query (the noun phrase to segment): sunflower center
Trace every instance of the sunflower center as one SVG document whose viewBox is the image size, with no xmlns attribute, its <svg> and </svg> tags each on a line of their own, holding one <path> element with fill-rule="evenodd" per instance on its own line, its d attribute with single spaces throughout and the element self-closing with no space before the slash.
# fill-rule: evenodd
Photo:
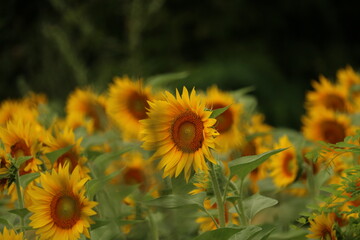
<svg viewBox="0 0 360 240">
<path fill-rule="evenodd" d="M 321 124 L 321 128 L 322 136 L 323 140 L 327 142 L 332 144 L 336 144 L 337 142 L 341 142 L 346 136 L 346 134 L 344 126 L 337 122 L 336 121 L 328 120 L 329 121 L 325 121 Z"/>
<path fill-rule="evenodd" d="M 216 118 L 217 120 L 217 122 L 215 126 L 216 130 L 220 133 L 223 133 L 229 130 L 232 126 L 234 121 L 232 112 L 228 109 L 226 111 L 221 114 Z M 227 106 L 219 103 L 217 103 L 213 104 L 213 106 L 214 111 L 216 109 L 222 108 Z"/>
<path fill-rule="evenodd" d="M 102 129 L 104 124 L 101 117 L 104 116 L 105 116 L 105 109 L 98 103 L 94 101 L 95 102 L 90 103 L 87 110 L 86 114 L 93 122 L 94 128 L 98 130 Z"/>
<path fill-rule="evenodd" d="M 127 106 L 130 112 L 135 119 L 140 120 L 147 118 L 147 113 L 146 109 L 149 108 L 149 105 L 147 101 L 148 99 L 146 95 L 137 93 L 138 92 L 133 92 L 129 97 L 128 101 Z"/>
<path fill-rule="evenodd" d="M 58 167 L 60 165 L 65 166 L 63 165 L 68 164 L 69 166 L 69 172 L 71 173 L 74 169 L 77 166 L 78 162 L 77 158 L 74 153 L 70 152 L 68 152 L 60 156 L 57 160 L 57 163 Z"/>
<path fill-rule="evenodd" d="M 127 168 L 124 173 L 124 183 L 128 185 L 136 184 L 140 184 L 140 188 L 141 190 L 145 190 L 145 175 L 141 169 L 133 167 L 129 167 L 131 168 Z"/>
<path fill-rule="evenodd" d="M 256 146 L 254 141 L 251 141 L 247 143 L 243 149 L 242 154 L 242 156 L 245 156 L 256 155 Z"/>
<path fill-rule="evenodd" d="M 10 153 L 13 158 L 17 158 L 25 156 L 31 156 L 31 152 L 29 147 L 27 145 L 24 140 L 20 140 L 13 145 L 11 147 L 11 151 Z M 19 174 L 22 175 L 29 173 L 31 171 L 25 171 L 24 169 L 27 165 L 29 163 L 32 161 L 32 158 L 24 162 L 20 167 Z"/>
<path fill-rule="evenodd" d="M 199 116 L 194 113 L 190 111 L 186 111 L 179 116 L 174 122 L 172 126 L 171 132 L 172 138 L 176 145 L 181 151 L 190 153 L 196 151 L 202 147 L 203 139 L 204 141 L 203 132 L 204 126 Z"/>
<path fill-rule="evenodd" d="M 292 177 L 292 174 L 291 169 L 293 164 L 292 163 L 293 158 L 294 158 L 293 154 L 289 153 L 285 153 L 282 163 L 282 169 L 284 174 L 288 177 Z"/>
<path fill-rule="evenodd" d="M 80 206 L 78 199 L 77 199 L 72 196 L 69 196 L 65 195 L 63 196 L 58 196 L 53 199 L 50 206 L 51 210 L 51 217 L 53 218 L 54 222 L 58 227 L 68 229 L 73 227 L 80 218 Z"/>
<path fill-rule="evenodd" d="M 325 99 L 325 103 L 324 103 L 326 107 L 332 110 L 337 111 L 345 112 L 346 111 L 346 107 L 345 100 L 344 98 L 338 95 L 334 94 L 328 94 Z"/>
<path fill-rule="evenodd" d="M 2 168 L 6 168 L 6 161 L 4 157 L 0 157 L 0 169 Z M 1 179 L 0 180 L 0 190 L 6 185 L 8 178 L 3 178 Z"/>
</svg>

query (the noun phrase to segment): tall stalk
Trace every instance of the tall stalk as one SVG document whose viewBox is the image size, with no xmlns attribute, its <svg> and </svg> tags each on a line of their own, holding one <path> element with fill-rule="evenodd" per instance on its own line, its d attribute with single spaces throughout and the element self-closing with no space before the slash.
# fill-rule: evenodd
<svg viewBox="0 0 360 240">
<path fill-rule="evenodd" d="M 218 214 L 219 224 L 221 228 L 224 227 L 225 227 L 225 214 L 224 203 L 222 199 L 222 195 L 220 189 L 216 172 L 215 171 L 214 164 L 212 163 L 210 163 L 211 169 L 210 174 L 213 187 L 216 199 L 217 204 Z"/>
</svg>

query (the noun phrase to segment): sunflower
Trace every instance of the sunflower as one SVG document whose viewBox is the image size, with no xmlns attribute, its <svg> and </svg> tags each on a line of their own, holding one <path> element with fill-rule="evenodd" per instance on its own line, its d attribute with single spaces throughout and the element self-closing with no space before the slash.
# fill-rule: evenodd
<svg viewBox="0 0 360 240">
<path fill-rule="evenodd" d="M 264 122 L 264 116 L 258 113 L 251 116 L 249 123 L 246 123 L 244 129 L 247 131 L 245 132 L 247 141 L 240 147 L 240 151 L 242 156 L 247 156 L 259 154 L 265 151 L 263 149 L 271 148 L 273 141 L 273 137 L 271 133 L 272 127 L 268 125 Z"/>
<path fill-rule="evenodd" d="M 211 217 L 206 216 L 202 216 L 204 217 L 197 217 L 196 222 L 200 224 L 200 231 L 203 232 L 214 230 L 217 228 L 215 223 L 214 222 Z M 224 206 L 225 221 L 226 225 L 228 224 L 239 225 L 238 217 L 238 213 L 233 213 L 229 211 L 230 207 L 228 203 L 225 203 Z M 210 200 L 208 199 L 204 201 L 204 208 L 210 211 L 212 210 L 216 210 L 217 208 L 217 204 L 215 203 L 212 204 Z M 219 221 L 217 217 L 214 217 L 215 220 L 218 225 Z"/>
<path fill-rule="evenodd" d="M 120 159 L 111 163 L 108 167 L 105 172 L 106 174 L 110 174 L 122 168 L 121 174 L 118 175 L 110 181 L 114 184 L 117 184 L 121 183 L 127 185 L 139 184 L 139 189 L 143 192 L 148 192 L 150 188 L 154 185 L 154 182 L 152 176 L 153 173 L 151 164 L 147 160 L 146 162 L 140 152 L 133 151 L 123 154 Z"/>
<path fill-rule="evenodd" d="M 264 116 L 258 113 L 251 116 L 250 122 L 246 124 L 246 135 L 247 141 L 240 147 L 241 156 L 248 156 L 260 154 L 267 151 L 271 150 L 273 142 L 273 137 L 271 133 L 272 127 L 264 123 Z M 266 161 L 250 172 L 249 177 L 251 184 L 251 188 L 254 193 L 259 191 L 258 181 L 263 179 L 267 177 L 268 175 L 269 161 Z"/>
<path fill-rule="evenodd" d="M 335 229 L 334 231 L 335 218 L 333 214 L 327 214 L 321 213 L 323 214 L 317 215 L 311 220 L 310 221 L 310 226 L 309 231 L 310 229 L 311 234 L 306 235 L 307 238 L 317 239 L 326 240 L 337 240 L 336 233 Z"/>
<path fill-rule="evenodd" d="M 133 81 L 126 76 L 122 78 L 117 77 L 114 79 L 114 83 L 110 85 L 109 90 L 109 100 L 108 98 L 109 113 L 122 131 L 124 136 L 125 140 L 139 139 L 139 130 L 140 126 L 139 120 L 146 119 L 147 117 L 147 110 L 149 107 L 148 101 L 152 99 L 152 94 L 150 86 L 144 87 L 141 80 Z"/>
<path fill-rule="evenodd" d="M 276 143 L 274 147 L 275 149 L 284 148 L 289 148 L 271 157 L 270 168 L 270 175 L 273 179 L 275 185 L 279 187 L 279 188 L 288 186 L 290 184 L 296 179 L 297 173 L 299 168 L 297 159 L 295 146 L 291 143 L 286 135 L 285 135 L 280 138 L 278 143 Z"/>
<path fill-rule="evenodd" d="M 349 98 L 348 89 L 343 85 L 333 83 L 323 76 L 320 76 L 320 82 L 314 81 L 312 83 L 314 90 L 307 93 L 306 98 L 306 102 L 305 104 L 307 108 L 320 107 L 318 106 L 324 107 L 333 111 L 344 112 L 352 112 L 352 107 L 348 99 Z"/>
<path fill-rule="evenodd" d="M 3 233 L 0 233 L 0 240 L 21 240 L 25 239 L 23 238 L 23 234 L 22 232 L 18 234 L 13 230 L 14 229 L 9 230 L 5 227 L 4 226 Z"/>
<path fill-rule="evenodd" d="M 23 103 L 27 105 L 31 108 L 36 108 L 40 105 L 45 104 L 48 102 L 47 96 L 45 94 L 41 93 L 39 93 L 29 92 L 22 100 Z"/>
<path fill-rule="evenodd" d="M 315 108 L 308 112 L 307 116 L 303 117 L 302 121 L 303 123 L 302 131 L 305 137 L 306 138 L 313 141 L 322 141 L 334 144 L 343 141 L 345 137 L 351 135 L 355 130 L 351 123 L 349 116 L 341 113 L 336 113 L 330 110 L 320 107 Z"/>
<path fill-rule="evenodd" d="M 207 172 L 200 172 L 196 174 L 193 179 L 193 184 L 195 187 L 191 192 L 190 190 L 189 194 L 194 195 L 202 192 L 206 192 L 213 187 L 209 177 L 209 173 Z"/>
<path fill-rule="evenodd" d="M 26 156 L 34 156 L 28 160 L 20 166 L 19 174 L 22 175 L 32 172 L 38 171 L 38 167 L 42 162 L 36 157 L 37 153 L 41 150 L 41 146 L 37 138 L 37 133 L 35 125 L 31 122 L 26 122 L 22 120 L 17 121 L 11 121 L 6 124 L 6 128 L 0 128 L 0 139 L 4 142 L 6 152 L 11 154 L 12 157 L 15 158 Z"/>
<path fill-rule="evenodd" d="M 54 167 L 56 169 L 61 165 L 68 164 L 70 173 L 71 173 L 76 166 L 79 166 L 80 172 L 82 177 L 85 177 L 90 170 L 86 166 L 87 158 L 81 155 L 83 150 L 80 145 L 82 140 L 81 138 L 76 140 L 74 133 L 72 129 L 66 126 L 61 129 L 55 125 L 53 128 L 54 135 L 48 135 L 47 139 L 44 142 L 45 146 L 44 149 L 44 153 L 48 153 L 65 148 L 66 147 L 73 145 L 73 147 L 63 154 L 54 162 L 52 167 L 50 161 L 47 161 L 48 168 Z"/>
<path fill-rule="evenodd" d="M 28 206 L 29 211 L 33 213 L 30 217 L 30 226 L 36 229 L 36 234 L 40 235 L 40 239 L 80 239 L 80 234 L 84 234 L 87 238 L 91 238 L 88 229 L 93 222 L 89 217 L 97 213 L 91 209 L 96 206 L 96 202 L 88 200 L 85 195 L 85 184 L 89 179 L 80 177 L 79 167 L 76 167 L 70 175 L 68 165 L 62 166 L 61 164 L 56 172 L 55 168 L 51 172 L 42 173 L 39 180 L 41 187 L 35 186 L 27 192 L 33 198 L 32 205 Z"/>
<path fill-rule="evenodd" d="M 207 90 L 206 101 L 206 107 L 213 110 L 230 106 L 227 110 L 217 117 L 217 122 L 215 128 L 220 134 L 216 140 L 219 146 L 218 151 L 225 152 L 233 148 L 237 148 L 241 145 L 244 140 L 244 136 L 240 130 L 240 115 L 242 114 L 243 108 L 242 104 L 235 102 L 234 98 L 229 94 L 219 90 L 216 86 L 213 86 Z"/>
<path fill-rule="evenodd" d="M 74 129 L 81 127 L 85 127 L 90 134 L 95 131 L 104 130 L 107 122 L 106 115 L 106 100 L 104 96 L 100 96 L 95 94 L 89 87 L 85 89 L 77 89 L 69 95 L 66 106 L 66 120 L 70 127 Z"/>
<path fill-rule="evenodd" d="M 158 167 L 164 171 L 163 177 L 170 176 L 178 176 L 183 170 L 187 181 L 189 180 L 192 166 L 196 173 L 200 170 L 207 171 L 208 169 L 205 158 L 211 162 L 216 163 L 209 148 L 215 149 L 215 137 L 219 134 L 213 127 L 217 120 L 210 117 L 212 111 L 205 111 L 205 105 L 193 89 L 189 97 L 188 91 L 184 86 L 182 96 L 176 90 L 176 97 L 166 91 L 165 93 L 166 101 L 156 100 L 149 102 L 150 106 L 148 116 L 150 118 L 140 121 L 143 127 L 141 137 L 144 142 L 141 146 L 147 150 L 156 150 L 152 158 L 161 158 Z"/>
<path fill-rule="evenodd" d="M 343 69 L 339 69 L 337 72 L 337 79 L 339 83 L 344 85 L 350 88 L 354 85 L 356 85 L 360 84 L 360 75 L 354 71 L 352 67 L 350 66 L 345 66 L 347 67 Z"/>
<path fill-rule="evenodd" d="M 31 122 L 36 122 L 36 120 L 38 116 L 38 111 L 34 108 L 29 106 L 25 101 L 8 100 L 1 102 L 0 109 L 0 125 L 6 125 L 6 123 L 12 120 L 17 119 L 22 119 Z"/>
<path fill-rule="evenodd" d="M 9 171 L 11 164 L 6 155 L 6 151 L 0 148 L 0 175 L 5 175 L 9 174 Z M 7 177 L 0 179 L 0 193 L 2 193 L 7 187 L 9 182 L 9 178 Z"/>
</svg>

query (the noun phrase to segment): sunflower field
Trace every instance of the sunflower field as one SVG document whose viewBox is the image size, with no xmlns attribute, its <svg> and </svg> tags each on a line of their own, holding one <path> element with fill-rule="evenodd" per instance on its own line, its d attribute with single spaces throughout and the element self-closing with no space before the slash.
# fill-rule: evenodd
<svg viewBox="0 0 360 240">
<path fill-rule="evenodd" d="M 258 109 L 256 99 L 249 88 L 226 92 L 214 84 L 204 91 L 193 88 L 171 88 L 171 83 L 183 78 L 183 74 L 167 74 L 145 79 L 134 79 L 124 75 L 114 78 L 105 91 L 99 92 L 90 86 L 77 88 L 67 98 L 63 117 L 46 94 L 30 92 L 21 99 L 2 100 L 0 107 L 0 224 L 1 228 L 0 239 L 69 239 L 183 240 L 187 239 L 200 240 L 279 240 L 314 239 L 339 240 L 360 239 L 360 165 L 360 74 L 348 66 L 338 70 L 334 79 L 321 76 L 312 82 L 312 89 L 306 93 L 304 104 L 306 111 L 301 120 L 301 131 L 285 128 L 274 127 L 266 123 L 265 116 Z"/>
</svg>

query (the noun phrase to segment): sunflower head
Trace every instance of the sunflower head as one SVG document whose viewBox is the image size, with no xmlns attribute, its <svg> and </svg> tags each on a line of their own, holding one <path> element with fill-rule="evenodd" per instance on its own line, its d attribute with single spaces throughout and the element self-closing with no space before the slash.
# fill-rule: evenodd
<svg viewBox="0 0 360 240">
<path fill-rule="evenodd" d="M 334 111 L 343 112 L 352 112 L 353 110 L 351 105 L 348 100 L 349 96 L 349 92 L 347 88 L 343 85 L 333 83 L 323 76 L 320 76 L 320 82 L 314 81 L 313 82 L 314 91 L 310 91 L 306 96 L 306 107 L 308 108 L 319 107 L 323 107 L 330 110 Z"/>
<path fill-rule="evenodd" d="M 143 192 L 148 192 L 154 183 L 152 176 L 153 172 L 151 163 L 149 161 L 145 161 L 141 153 L 135 151 L 129 152 L 122 155 L 120 159 L 111 163 L 104 173 L 109 174 L 120 169 L 122 169 L 121 173 L 116 177 L 112 179 L 112 183 L 115 184 L 122 183 L 120 184 L 130 185 L 139 184 L 139 189 Z"/>
<path fill-rule="evenodd" d="M 36 122 L 38 116 L 38 112 L 36 108 L 24 101 L 6 100 L 1 103 L 0 108 L 0 125 L 6 125 L 6 123 L 10 121 L 22 119 L 23 121 L 32 122 Z"/>
<path fill-rule="evenodd" d="M 354 71 L 352 67 L 350 66 L 346 66 L 346 67 L 337 71 L 337 79 L 339 83 L 344 85 L 348 87 L 350 87 L 354 85 L 360 84 L 360 75 Z"/>
<path fill-rule="evenodd" d="M 90 134 L 95 131 L 104 130 L 106 126 L 107 119 L 106 118 L 106 100 L 104 96 L 100 96 L 94 93 L 89 87 L 85 89 L 77 89 L 72 93 L 69 96 L 66 107 L 66 118 L 67 124 L 74 129 L 80 127 L 85 127 Z"/>
<path fill-rule="evenodd" d="M 18 234 L 12 229 L 8 230 L 5 226 L 2 233 L 0 233 L 0 240 L 21 240 L 25 239 L 23 238 L 23 234 L 22 232 Z"/>
<path fill-rule="evenodd" d="M 110 85 L 109 90 L 108 106 L 109 106 L 108 112 L 112 118 L 117 124 L 122 132 L 126 140 L 139 139 L 138 135 L 140 126 L 139 120 L 146 119 L 147 117 L 147 110 L 149 107 L 148 101 L 153 98 L 150 86 L 143 86 L 142 80 L 133 81 L 126 76 L 121 78 L 117 77 L 114 79 L 114 83 Z"/>
<path fill-rule="evenodd" d="M 309 231 L 312 233 L 305 236 L 308 238 L 317 239 L 322 239 L 337 240 L 336 233 L 334 229 L 335 219 L 333 214 L 327 214 L 323 213 L 318 215 L 314 216 L 312 220 L 310 220 L 310 226 Z"/>
<path fill-rule="evenodd" d="M 40 105 L 42 104 L 46 104 L 48 101 L 47 96 L 45 94 L 41 93 L 38 93 L 30 92 L 21 100 L 25 103 L 23 104 L 27 104 L 30 108 L 36 108 Z"/>
<path fill-rule="evenodd" d="M 213 86 L 207 90 L 206 101 L 206 107 L 213 110 L 230 106 L 227 110 L 217 117 L 217 122 L 215 128 L 220 134 L 216 140 L 219 144 L 218 151 L 228 151 L 229 149 L 236 148 L 240 146 L 244 140 L 244 136 L 241 131 L 240 126 L 240 117 L 242 113 L 243 109 L 242 104 L 236 102 L 234 98 L 229 94 L 219 90 L 216 86 Z"/>
<path fill-rule="evenodd" d="M 90 170 L 86 166 L 87 158 L 81 155 L 83 150 L 80 145 L 82 140 L 81 138 L 77 139 L 76 140 L 75 135 L 71 127 L 63 126 L 63 128 L 59 128 L 58 126 L 54 126 L 52 130 L 52 134 L 49 134 L 47 138 L 44 142 L 45 146 L 44 149 L 44 153 L 49 153 L 73 145 L 73 147 L 63 154 L 56 160 L 52 167 L 49 160 L 46 162 L 48 166 L 46 167 L 50 168 L 54 167 L 56 169 L 61 165 L 69 164 L 70 174 L 76 166 L 79 166 L 80 170 L 82 176 L 85 177 Z"/>
<path fill-rule="evenodd" d="M 340 113 L 336 113 L 332 111 L 322 107 L 318 107 L 310 110 L 307 115 L 302 119 L 303 123 L 303 127 L 302 130 L 305 137 L 310 140 L 317 141 L 322 141 L 334 144 L 343 141 L 346 136 L 353 134 L 355 130 L 354 126 L 352 126 L 350 116 Z"/>
<path fill-rule="evenodd" d="M 0 178 L 0 193 L 4 191 L 9 185 L 10 181 L 11 183 L 10 175 L 10 171 L 11 163 L 8 158 L 6 153 L 5 150 L 0 148 L 0 177 L 2 174 L 3 178 Z"/>
<path fill-rule="evenodd" d="M 298 172 L 299 167 L 298 162 L 295 146 L 291 143 L 286 135 L 280 138 L 278 143 L 276 143 L 274 147 L 275 149 L 284 148 L 289 148 L 271 157 L 270 168 L 270 175 L 273 179 L 276 186 L 280 188 L 285 187 L 292 183 L 296 179 Z"/>
<path fill-rule="evenodd" d="M 175 96 L 168 92 L 165 92 L 164 100 L 155 100 L 149 103 L 150 106 L 148 114 L 149 118 L 140 121 L 143 127 L 141 131 L 141 138 L 144 142 L 142 147 L 147 150 L 155 150 L 153 158 L 161 158 L 158 167 L 165 170 L 163 177 L 169 176 L 173 176 L 177 177 L 183 170 L 187 181 L 190 176 L 192 167 L 197 172 L 200 170 L 207 171 L 206 159 L 216 164 L 210 150 L 215 148 L 215 137 L 219 134 L 213 127 L 217 120 L 210 117 L 211 111 L 205 111 L 205 105 L 193 89 L 190 95 L 184 86 L 182 95 L 177 91 Z"/>
<path fill-rule="evenodd" d="M 81 233 L 90 238 L 88 228 L 93 221 L 89 217 L 97 213 L 91 209 L 98 204 L 87 199 L 85 195 L 85 184 L 89 178 L 81 178 L 78 166 L 69 175 L 69 165 L 62 166 L 61 164 L 57 170 L 53 169 L 51 173 L 50 172 L 42 173 L 39 180 L 40 186 L 35 186 L 27 191 L 33 200 L 31 205 L 27 208 L 33 213 L 30 217 L 31 221 L 29 225 L 34 228 L 41 239 L 52 239 L 56 236 L 62 236 L 63 239 L 79 239 Z"/>
<path fill-rule="evenodd" d="M 6 152 L 11 154 L 12 157 L 15 158 L 26 156 L 34 156 L 28 160 L 20 166 L 20 175 L 32 172 L 38 171 L 38 166 L 42 162 L 36 157 L 38 152 L 41 150 L 41 145 L 37 138 L 36 126 L 31 122 L 26 122 L 22 120 L 16 121 L 11 121 L 6 124 L 6 128 L 0 128 L 0 138 L 3 142 L 5 147 Z"/>
</svg>

